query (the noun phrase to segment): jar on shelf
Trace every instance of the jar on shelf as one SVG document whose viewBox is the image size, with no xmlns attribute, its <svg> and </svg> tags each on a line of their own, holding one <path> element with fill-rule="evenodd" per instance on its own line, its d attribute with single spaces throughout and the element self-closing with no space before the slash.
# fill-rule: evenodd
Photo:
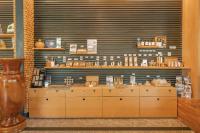
<svg viewBox="0 0 200 133">
<path fill-rule="evenodd" d="M 0 38 L 0 48 L 6 48 L 6 43 L 2 40 Z"/>
<path fill-rule="evenodd" d="M 35 43 L 35 47 L 38 48 L 44 48 L 45 46 L 44 42 L 40 39 Z"/>
</svg>

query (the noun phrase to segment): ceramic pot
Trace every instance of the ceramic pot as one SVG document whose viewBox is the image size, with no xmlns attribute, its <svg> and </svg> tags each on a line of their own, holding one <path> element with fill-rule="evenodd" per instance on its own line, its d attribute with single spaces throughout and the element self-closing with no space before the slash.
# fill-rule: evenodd
<svg viewBox="0 0 200 133">
<path fill-rule="evenodd" d="M 40 39 L 35 43 L 35 47 L 38 48 L 44 48 L 45 46 L 44 41 L 43 43 L 41 39 Z"/>
<path fill-rule="evenodd" d="M 18 125 L 18 124 L 26 122 L 25 121 L 25 120 L 20 114 L 23 108 L 25 100 L 25 88 L 24 79 L 20 72 L 20 67 L 23 62 L 23 59 L 0 59 L 0 63 L 3 67 L 3 71 L 0 75 L 0 114 L 1 112 L 0 128 L 7 128 Z"/>
</svg>

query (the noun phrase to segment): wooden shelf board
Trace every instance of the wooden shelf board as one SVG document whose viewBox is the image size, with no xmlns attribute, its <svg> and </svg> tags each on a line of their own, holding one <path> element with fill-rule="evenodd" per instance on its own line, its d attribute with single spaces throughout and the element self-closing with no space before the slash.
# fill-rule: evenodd
<svg viewBox="0 0 200 133">
<path fill-rule="evenodd" d="M 0 38 L 13 38 L 14 36 L 14 34 L 0 34 Z"/>
<path fill-rule="evenodd" d="M 14 48 L 0 48 L 0 51 L 3 51 L 14 50 Z"/>
<path fill-rule="evenodd" d="M 32 48 L 35 50 L 41 50 L 42 52 L 42 50 L 46 51 L 44 50 L 49 51 L 54 51 L 59 50 L 57 51 L 64 50 L 66 49 L 62 48 Z"/>
<path fill-rule="evenodd" d="M 159 69 L 166 70 L 164 69 L 169 70 L 190 70 L 190 68 L 182 67 L 178 68 L 172 67 L 45 67 L 45 69 Z"/>
<path fill-rule="evenodd" d="M 72 55 L 96 55 L 98 54 L 92 53 L 83 53 L 77 54 L 78 53 L 74 54 L 69 54 Z"/>
<path fill-rule="evenodd" d="M 137 48 L 146 48 L 159 49 L 163 49 L 167 47 L 163 47 L 153 46 L 137 46 Z"/>
</svg>

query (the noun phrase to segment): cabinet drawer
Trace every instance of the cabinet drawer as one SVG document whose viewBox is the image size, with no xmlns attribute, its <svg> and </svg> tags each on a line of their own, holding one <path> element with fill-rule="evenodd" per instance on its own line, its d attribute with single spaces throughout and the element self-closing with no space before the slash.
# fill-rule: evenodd
<svg viewBox="0 0 200 133">
<path fill-rule="evenodd" d="M 103 117 L 138 117 L 139 115 L 139 97 L 103 97 Z"/>
<path fill-rule="evenodd" d="M 92 117 L 101 117 L 102 115 L 102 98 L 100 97 L 67 97 L 66 102 L 66 109 L 67 107 L 66 111 L 67 111 L 66 113 L 67 117 L 71 117 L 78 118 L 83 117 L 87 118 Z"/>
<path fill-rule="evenodd" d="M 66 90 L 56 89 L 30 89 L 29 92 L 29 97 L 56 97 L 56 96 L 60 97 L 64 97 L 66 92 L 64 91 Z"/>
<path fill-rule="evenodd" d="M 74 97 L 75 96 L 92 96 L 90 97 L 97 96 L 102 96 L 102 89 L 97 87 L 90 87 L 92 88 L 88 87 L 72 87 L 67 95 L 68 96 Z"/>
<path fill-rule="evenodd" d="M 140 97 L 140 113 L 141 117 L 177 117 L 177 98 L 175 97 Z"/>
<path fill-rule="evenodd" d="M 145 87 L 141 87 L 140 90 L 140 96 L 176 96 L 176 89 L 173 87 L 152 87 L 154 88 L 146 86 Z"/>
<path fill-rule="evenodd" d="M 107 88 L 103 89 L 103 96 L 139 96 L 139 88 L 130 88 L 116 89 L 110 89 Z"/>
<path fill-rule="evenodd" d="M 39 98 L 33 97 L 35 98 L 30 98 L 29 101 L 29 113 L 30 117 L 41 118 L 65 118 L 65 97 L 50 97 L 52 98 L 46 97 L 37 97 Z"/>
</svg>

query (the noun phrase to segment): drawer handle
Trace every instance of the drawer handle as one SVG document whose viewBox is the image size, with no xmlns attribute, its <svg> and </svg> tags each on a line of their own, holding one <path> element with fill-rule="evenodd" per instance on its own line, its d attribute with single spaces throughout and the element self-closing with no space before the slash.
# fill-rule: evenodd
<svg viewBox="0 0 200 133">
<path fill-rule="evenodd" d="M 46 98 L 46 101 L 48 101 L 48 98 Z"/>
<path fill-rule="evenodd" d="M 94 94 L 96 91 L 97 90 L 93 90 Z"/>
<path fill-rule="evenodd" d="M 113 90 L 109 89 L 109 93 L 110 92 Z"/>
<path fill-rule="evenodd" d="M 73 92 L 73 90 L 70 91 Z"/>
<path fill-rule="evenodd" d="M 150 90 L 146 89 L 146 93 L 147 92 Z"/>
<path fill-rule="evenodd" d="M 167 90 L 170 92 L 171 92 L 171 89 Z"/>
<path fill-rule="evenodd" d="M 120 98 L 120 101 L 124 100 L 122 99 L 124 98 Z"/>
<path fill-rule="evenodd" d="M 87 99 L 84 98 L 81 100 L 85 101 Z"/>
<path fill-rule="evenodd" d="M 59 92 L 59 90 L 56 90 L 56 92 Z"/>
<path fill-rule="evenodd" d="M 135 90 L 131 89 L 131 93 L 132 92 Z"/>
<path fill-rule="evenodd" d="M 157 101 L 161 100 L 159 99 L 161 98 L 157 98 Z"/>
</svg>

